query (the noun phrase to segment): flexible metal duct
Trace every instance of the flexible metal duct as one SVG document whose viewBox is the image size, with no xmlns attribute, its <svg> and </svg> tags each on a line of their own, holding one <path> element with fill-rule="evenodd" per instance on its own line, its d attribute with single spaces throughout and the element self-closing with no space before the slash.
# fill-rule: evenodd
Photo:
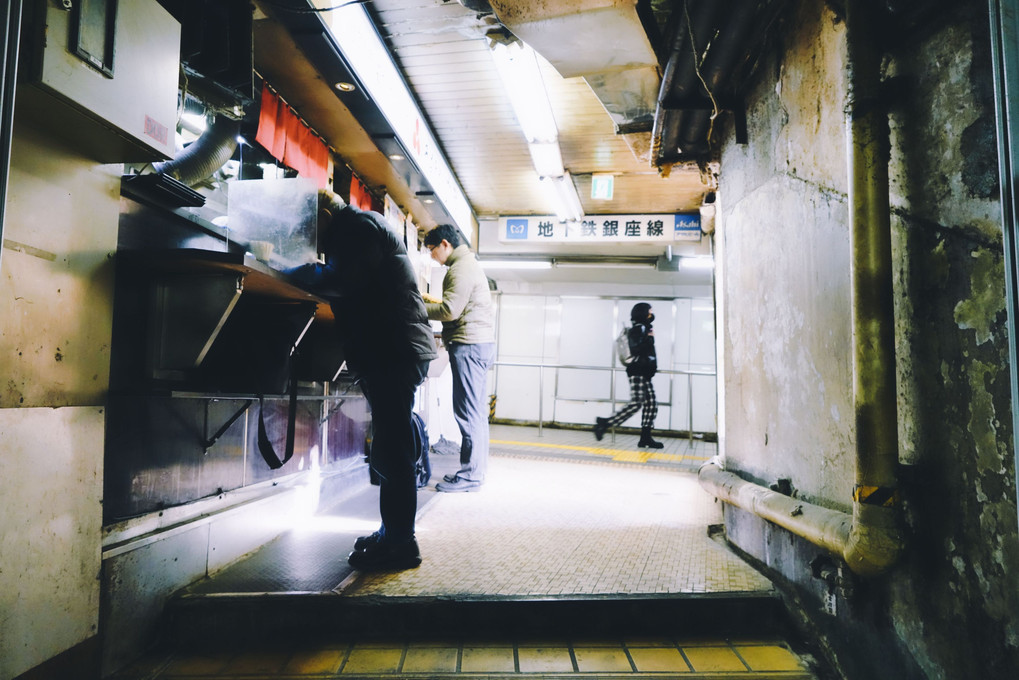
<svg viewBox="0 0 1019 680">
<path fill-rule="evenodd" d="M 849 83 L 849 155 L 852 274 L 854 404 L 856 416 L 856 469 L 852 516 L 797 500 L 746 481 L 710 462 L 701 469 L 698 479 L 703 487 L 721 499 L 756 514 L 824 548 L 841 555 L 854 574 L 878 575 L 896 563 L 903 551 L 896 474 L 898 460 L 891 239 L 888 174 L 889 152 L 889 129 L 886 111 L 880 102 L 880 51 L 873 28 L 878 22 L 865 2 L 847 2 L 848 79 Z"/>
<path fill-rule="evenodd" d="M 218 114 L 213 122 L 199 138 L 180 152 L 177 157 L 170 161 L 154 164 L 154 168 L 157 173 L 168 175 L 189 186 L 193 186 L 209 177 L 232 157 L 238 144 L 237 139 L 240 129 L 240 122 Z"/>
</svg>

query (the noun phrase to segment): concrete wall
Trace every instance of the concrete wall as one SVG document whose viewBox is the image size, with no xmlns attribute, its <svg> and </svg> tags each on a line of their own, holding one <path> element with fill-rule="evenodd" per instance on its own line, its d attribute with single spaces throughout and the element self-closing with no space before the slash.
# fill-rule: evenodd
<svg viewBox="0 0 1019 680">
<path fill-rule="evenodd" d="M 0 503 L 0 679 L 7 680 L 59 654 L 94 639 L 98 625 L 101 513 L 105 395 L 108 386 L 113 279 L 111 258 L 116 249 L 119 202 L 119 170 L 83 159 L 41 134 L 16 123 L 0 276 Z"/>
<path fill-rule="evenodd" d="M 889 574 L 866 580 L 849 577 L 830 614 L 822 606 L 823 585 L 811 577 L 809 562 L 823 551 L 741 510 L 726 510 L 727 533 L 733 544 L 772 570 L 807 616 L 804 624 L 821 635 L 819 650 L 848 678 L 892 677 L 915 678 L 1011 677 L 1019 661 L 1019 555 L 992 86 L 986 3 L 965 1 L 907 28 L 888 26 L 895 42 L 885 61 L 891 131 L 891 185 L 901 486 L 908 547 L 904 558 Z M 749 145 L 736 145 L 731 127 L 726 131 L 721 167 L 719 238 L 724 411 L 723 451 L 727 468 L 764 485 L 788 477 L 797 496 L 827 507 L 849 511 L 855 470 L 846 141 L 846 31 L 841 16 L 823 3 L 793 0 L 777 41 L 758 70 L 748 98 Z"/>
</svg>

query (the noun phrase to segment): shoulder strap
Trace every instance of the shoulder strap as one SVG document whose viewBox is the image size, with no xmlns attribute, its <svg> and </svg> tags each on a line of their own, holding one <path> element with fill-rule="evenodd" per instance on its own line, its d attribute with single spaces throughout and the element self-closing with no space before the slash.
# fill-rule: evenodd
<svg viewBox="0 0 1019 680">
<path fill-rule="evenodd" d="M 264 394 L 258 394 L 259 403 L 258 442 L 259 451 L 270 469 L 278 469 L 291 459 L 294 451 L 297 396 L 297 380 L 291 375 L 289 382 L 289 400 L 286 442 L 284 456 L 280 461 L 266 432 L 263 415 L 264 405 Z"/>
</svg>

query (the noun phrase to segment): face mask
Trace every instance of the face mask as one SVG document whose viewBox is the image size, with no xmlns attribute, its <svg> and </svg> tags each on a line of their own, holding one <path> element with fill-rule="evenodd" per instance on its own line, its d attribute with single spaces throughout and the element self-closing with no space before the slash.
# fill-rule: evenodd
<svg viewBox="0 0 1019 680">
<path fill-rule="evenodd" d="M 653 314 L 649 314 L 648 316 L 647 323 L 652 323 L 655 319 L 655 315 Z"/>
</svg>

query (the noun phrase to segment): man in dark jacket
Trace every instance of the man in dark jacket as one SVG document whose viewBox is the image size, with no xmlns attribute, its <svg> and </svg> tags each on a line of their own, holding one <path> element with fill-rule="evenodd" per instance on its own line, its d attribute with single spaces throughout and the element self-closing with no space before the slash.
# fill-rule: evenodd
<svg viewBox="0 0 1019 680">
<path fill-rule="evenodd" d="M 651 437 L 651 432 L 657 412 L 657 402 L 651 379 L 657 371 L 657 362 L 652 324 L 654 317 L 650 305 L 646 303 L 637 303 L 631 310 L 632 326 L 628 332 L 628 339 L 632 360 L 626 367 L 631 389 L 631 399 L 622 409 L 607 418 L 597 417 L 593 431 L 596 439 L 600 441 L 608 428 L 622 424 L 639 409 L 643 407 L 641 418 L 641 435 L 637 446 L 660 449 L 665 445 Z"/>
<path fill-rule="evenodd" d="M 372 417 L 373 437 L 368 461 L 379 477 L 381 527 L 373 534 L 358 538 L 347 561 L 358 570 L 391 570 L 417 567 L 421 560 L 413 526 L 417 507 L 416 460 L 412 416 L 415 391 L 426 375 L 430 361 L 436 357 L 435 342 L 416 283 L 416 277 L 401 239 L 385 225 L 382 216 L 346 205 L 333 194 L 327 196 L 320 217 L 325 264 L 309 264 L 289 271 L 294 281 L 330 301 L 347 364 L 367 398 Z"/>
</svg>

